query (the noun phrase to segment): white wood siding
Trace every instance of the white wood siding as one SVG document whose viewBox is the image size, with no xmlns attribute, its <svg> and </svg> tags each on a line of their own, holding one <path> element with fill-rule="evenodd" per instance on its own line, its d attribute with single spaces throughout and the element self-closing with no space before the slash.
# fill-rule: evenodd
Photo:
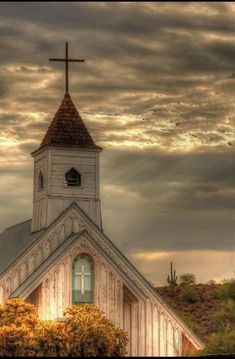
<svg viewBox="0 0 235 359">
<path fill-rule="evenodd" d="M 78 204 L 97 225 L 101 227 L 101 220 L 99 191 L 99 152 L 90 150 L 71 149 L 61 148 L 44 148 L 46 149 L 36 154 L 34 158 L 34 199 L 33 210 L 32 233 L 48 226 L 74 201 Z M 81 177 L 81 186 L 77 187 L 67 186 L 65 183 L 65 173 L 74 167 L 80 173 Z M 44 178 L 44 186 L 43 190 L 38 191 L 38 181 L 40 170 Z"/>
</svg>

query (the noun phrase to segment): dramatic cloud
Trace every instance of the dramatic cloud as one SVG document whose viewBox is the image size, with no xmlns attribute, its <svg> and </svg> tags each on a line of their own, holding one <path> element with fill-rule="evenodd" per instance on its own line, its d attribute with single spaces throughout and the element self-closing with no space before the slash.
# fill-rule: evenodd
<svg viewBox="0 0 235 359">
<path fill-rule="evenodd" d="M 2 2 L 0 6 L 0 200 L 0 229 L 30 217 L 32 208 L 32 180 L 33 168 L 29 153 L 36 149 L 63 97 L 64 85 L 63 66 L 59 63 L 49 63 L 48 58 L 63 55 L 65 41 L 70 41 L 70 56 L 86 58 L 85 64 L 71 64 L 70 79 L 70 93 L 95 141 L 104 148 L 101 164 L 102 205 L 104 228 L 108 235 L 147 276 L 153 282 L 163 284 L 171 260 L 177 264 L 178 271 L 196 272 L 200 281 L 206 281 L 212 278 L 220 279 L 234 275 L 235 265 L 235 105 L 234 101 L 235 85 L 235 5 L 231 3 L 159 3 L 119 3 L 92 2 L 32 3 Z M 213 269 L 216 261 L 217 272 Z"/>
</svg>

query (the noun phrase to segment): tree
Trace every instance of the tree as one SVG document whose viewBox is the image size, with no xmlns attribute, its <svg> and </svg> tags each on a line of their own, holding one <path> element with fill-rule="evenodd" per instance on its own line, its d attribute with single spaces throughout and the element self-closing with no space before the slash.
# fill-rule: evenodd
<svg viewBox="0 0 235 359">
<path fill-rule="evenodd" d="M 67 357 L 106 356 L 124 356 L 126 352 L 125 348 L 128 341 L 127 332 L 113 325 L 95 305 L 87 304 L 74 305 L 66 309 L 64 320 L 60 321 L 42 321 L 38 319 L 36 308 L 31 304 L 27 303 L 21 299 L 11 299 L 6 301 L 5 305 L 0 307 L 0 357 L 5 356 L 23 356 L 27 357 L 34 356 L 59 357 L 63 356 Z"/>
<path fill-rule="evenodd" d="M 180 276 L 180 284 L 185 285 L 191 285 L 196 284 L 196 278 L 195 274 L 191 273 L 185 273 Z"/>
</svg>

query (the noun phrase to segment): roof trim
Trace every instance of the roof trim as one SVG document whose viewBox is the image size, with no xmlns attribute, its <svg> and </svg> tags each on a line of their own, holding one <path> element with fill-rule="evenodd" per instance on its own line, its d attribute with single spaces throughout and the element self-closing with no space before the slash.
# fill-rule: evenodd
<svg viewBox="0 0 235 359">
<path fill-rule="evenodd" d="M 127 266 L 137 277 L 143 285 L 145 285 L 150 292 L 163 306 L 166 310 L 170 312 L 175 319 L 194 340 L 197 344 L 199 348 L 204 348 L 204 344 L 198 336 L 192 332 L 190 328 L 184 322 L 180 317 L 165 301 L 154 289 L 147 280 L 131 262 L 124 255 L 116 246 L 90 218 L 77 204 L 78 203 L 74 202 L 68 207 L 67 207 L 55 221 L 36 238 L 37 242 L 41 235 L 45 235 L 64 214 L 73 208 L 77 209 L 88 223 L 92 227 L 94 228 L 98 236 L 99 236 L 114 250 L 114 254 L 116 254 Z M 88 230 L 84 229 L 77 234 L 73 234 L 66 239 L 34 272 L 22 283 L 18 289 L 11 294 L 11 296 L 15 296 L 20 295 L 20 290 L 27 289 L 27 283 L 32 280 L 32 277 L 36 281 L 41 272 L 43 272 L 46 268 L 49 259 L 51 264 L 67 249 L 68 249 L 81 234 L 82 232 L 86 232 L 94 243 L 99 247 L 101 251 L 113 261 L 112 257 L 107 253 L 91 235 Z M 132 281 L 125 272 L 124 274 L 132 284 Z M 33 240 L 32 244 L 26 248 L 28 249 L 32 245 L 36 243 Z M 125 271 L 118 267 L 122 273 Z M 114 263 L 115 266 L 118 266 L 117 263 Z"/>
<path fill-rule="evenodd" d="M 81 211 L 88 220 L 98 231 L 101 235 L 114 249 L 121 258 L 130 268 L 141 279 L 153 295 L 176 319 L 189 334 L 194 338 L 197 343 L 199 347 L 203 348 L 206 346 L 205 345 L 201 340 L 188 326 L 175 311 L 174 309 L 170 307 L 166 301 L 158 294 L 143 275 L 139 271 L 127 258 L 116 246 L 104 233 L 88 216 L 76 203 L 74 203 L 77 208 Z M 104 253 L 104 251 L 94 239 L 93 240 L 101 249 Z M 90 238 L 92 238 L 88 230 L 87 232 Z M 127 275 L 124 272 L 125 276 Z"/>
<path fill-rule="evenodd" d="M 27 277 L 15 291 L 11 293 L 10 297 L 18 297 L 20 296 L 30 287 L 32 283 L 35 285 L 39 279 L 40 277 L 45 271 L 49 267 L 54 264 L 55 261 L 63 254 L 65 250 L 69 248 L 84 231 L 83 229 L 82 231 L 78 232 L 80 233 L 70 235 L 59 247 L 57 247 L 55 251 L 51 253 L 49 257 L 47 257 L 45 261 L 41 263 L 41 265 L 32 273 Z"/>
<path fill-rule="evenodd" d="M 60 149 L 64 150 L 64 149 L 68 150 L 68 149 L 72 151 L 72 150 L 76 151 L 89 152 L 100 152 L 104 149 L 98 145 L 97 148 L 84 148 L 78 147 L 72 146 L 74 147 L 58 146 L 45 146 L 43 147 L 38 149 L 30 153 L 33 158 L 36 154 L 41 153 L 45 150 L 48 149 Z"/>
</svg>

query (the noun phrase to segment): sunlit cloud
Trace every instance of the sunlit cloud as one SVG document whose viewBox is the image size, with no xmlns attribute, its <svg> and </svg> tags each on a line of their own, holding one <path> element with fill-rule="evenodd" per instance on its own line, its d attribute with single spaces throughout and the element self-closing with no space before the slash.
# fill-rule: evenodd
<svg viewBox="0 0 235 359">
<path fill-rule="evenodd" d="M 180 275 L 187 273 L 195 273 L 197 283 L 205 283 L 212 279 L 218 283 L 222 282 L 225 278 L 230 279 L 235 277 L 235 270 L 234 259 L 235 251 L 231 252 L 221 251 L 200 251 L 186 251 L 164 252 L 160 253 L 154 252 L 137 253 L 130 255 L 131 258 L 143 272 L 148 273 L 148 278 L 156 285 L 167 285 L 167 277 L 170 272 L 170 262 L 172 262 L 178 278 L 178 283 L 180 283 Z M 158 271 L 154 268 L 157 264 Z"/>
<path fill-rule="evenodd" d="M 141 259 L 150 261 L 162 258 L 168 257 L 171 255 L 167 252 L 139 252 L 141 253 L 137 253 L 133 256 L 137 259 Z"/>
<path fill-rule="evenodd" d="M 13 140 L 14 139 L 10 139 L 2 138 L 0 136 L 0 145 L 3 146 L 7 146 L 5 147 L 12 146 L 17 146 L 18 144 L 18 142 Z"/>
<path fill-rule="evenodd" d="M 181 270 L 199 272 L 199 280 L 203 281 L 202 269 L 215 279 L 230 275 L 231 264 L 229 250 L 234 261 L 235 237 L 235 194 L 234 190 L 235 166 L 235 105 L 234 101 L 235 85 L 235 27 L 234 23 L 235 7 L 233 3 L 192 2 L 175 4 L 170 2 L 122 3 L 95 2 L 29 3 L 22 4 L 2 2 L 0 6 L 0 51 L 0 229 L 31 217 L 33 164 L 30 153 L 38 147 L 43 136 L 63 98 L 64 90 L 64 66 L 59 63 L 49 63 L 49 57 L 63 57 L 65 40 L 70 42 L 70 56 L 85 58 L 85 64 L 70 64 L 70 94 L 95 141 L 104 148 L 101 160 L 101 185 L 103 221 L 105 231 L 117 245 L 128 255 L 134 254 L 133 259 L 153 281 L 156 276 L 158 283 L 167 274 L 162 272 L 161 260 L 167 270 L 170 259 L 185 263 Z M 218 264 L 216 273 L 208 269 L 207 256 L 212 267 L 212 257 Z M 183 262 L 186 252 L 196 260 Z M 198 267 L 196 257 L 203 258 L 202 268 Z"/>
</svg>

